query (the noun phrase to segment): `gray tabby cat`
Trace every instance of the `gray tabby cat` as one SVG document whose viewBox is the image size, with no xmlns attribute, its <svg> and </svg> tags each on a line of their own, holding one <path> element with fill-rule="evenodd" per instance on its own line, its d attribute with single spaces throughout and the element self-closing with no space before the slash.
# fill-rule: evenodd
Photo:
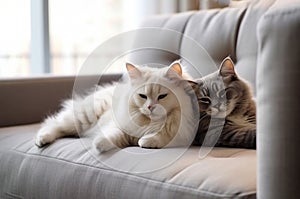
<svg viewBox="0 0 300 199">
<path fill-rule="evenodd" d="M 242 148 L 247 148 L 256 149 L 256 107 L 250 88 L 246 82 L 235 73 L 233 61 L 228 57 L 223 60 L 220 66 L 219 70 L 196 81 L 198 85 L 193 85 L 198 99 L 200 114 L 200 119 L 198 132 L 193 143 L 197 145 L 202 145 L 205 137 L 211 133 L 213 133 L 214 128 L 221 128 L 221 134 L 218 139 L 215 146 L 235 147 Z"/>
</svg>

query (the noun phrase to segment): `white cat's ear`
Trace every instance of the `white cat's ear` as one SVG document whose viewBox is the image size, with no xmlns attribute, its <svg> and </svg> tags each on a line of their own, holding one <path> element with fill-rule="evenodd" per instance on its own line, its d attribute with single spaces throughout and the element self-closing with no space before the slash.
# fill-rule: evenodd
<svg viewBox="0 0 300 199">
<path fill-rule="evenodd" d="M 167 70 L 167 74 L 174 73 L 174 72 L 178 74 L 176 75 L 182 76 L 182 68 L 179 60 L 178 60 L 174 62 L 169 66 L 168 72 Z"/>
<path fill-rule="evenodd" d="M 128 74 L 131 79 L 135 79 L 141 77 L 142 73 L 141 72 L 137 67 L 130 63 L 126 63 L 126 69 L 127 67 Z"/>
<path fill-rule="evenodd" d="M 222 77 L 235 76 L 236 74 L 234 68 L 234 64 L 230 57 L 229 56 L 225 58 L 222 62 L 220 66 L 219 73 Z"/>
</svg>

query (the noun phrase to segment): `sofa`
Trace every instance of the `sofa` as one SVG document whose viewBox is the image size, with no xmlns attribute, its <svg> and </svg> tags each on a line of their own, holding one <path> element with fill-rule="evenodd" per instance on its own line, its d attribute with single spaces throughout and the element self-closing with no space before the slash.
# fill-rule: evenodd
<svg viewBox="0 0 300 199">
<path fill-rule="evenodd" d="M 173 15 L 155 16 L 144 21 L 141 26 L 145 30 L 163 30 L 172 31 L 178 36 L 152 39 L 150 35 L 137 34 L 134 47 L 136 49 L 148 35 L 152 41 L 146 44 L 155 46 L 158 40 L 160 47 L 167 46 L 172 52 L 152 48 L 136 51 L 129 56 L 130 61 L 137 64 L 154 63 L 168 64 L 177 59 L 185 57 L 185 66 L 196 65 L 205 71 L 208 62 L 191 51 L 186 52 L 187 40 L 197 43 L 216 66 L 229 54 L 235 63 L 237 73 L 252 85 L 257 105 L 257 150 L 237 148 L 211 148 L 204 157 L 198 154 L 206 148 L 195 146 L 185 148 L 145 149 L 134 146 L 99 154 L 92 150 L 92 136 L 88 135 L 79 138 L 69 137 L 59 139 L 55 142 L 42 148 L 35 146 L 34 139 L 41 122 L 46 116 L 59 110 L 61 101 L 72 96 L 75 81 L 88 82 L 96 82 L 100 85 L 119 80 L 120 74 L 93 75 L 60 77 L 41 77 L 0 79 L 0 198 L 73 198 L 109 198 L 234 198 L 289 199 L 300 198 L 300 159 L 299 145 L 300 141 L 298 126 L 300 119 L 299 91 L 300 84 L 300 2 L 255 1 L 246 8 L 230 8 L 187 12 Z M 84 82 L 76 92 L 83 93 L 92 85 Z"/>
</svg>

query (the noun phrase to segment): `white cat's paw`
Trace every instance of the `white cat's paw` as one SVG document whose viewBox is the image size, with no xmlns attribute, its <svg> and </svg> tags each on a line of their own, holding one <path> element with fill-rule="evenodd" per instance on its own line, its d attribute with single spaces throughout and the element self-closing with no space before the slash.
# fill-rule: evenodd
<svg viewBox="0 0 300 199">
<path fill-rule="evenodd" d="M 56 138 L 55 133 L 50 131 L 49 132 L 45 131 L 47 129 L 43 128 L 39 130 L 35 139 L 35 143 L 38 147 L 42 147 L 47 144 L 54 142 Z"/>
<path fill-rule="evenodd" d="M 143 137 L 139 139 L 138 144 L 140 147 L 145 148 L 161 148 L 163 147 L 157 139 L 155 139 L 156 137 L 154 136 L 150 136 L 152 137 Z"/>
<path fill-rule="evenodd" d="M 96 137 L 93 141 L 93 145 L 95 149 L 97 149 L 100 153 L 104 152 L 117 148 L 115 145 L 104 136 L 101 135 L 101 136 Z"/>
</svg>

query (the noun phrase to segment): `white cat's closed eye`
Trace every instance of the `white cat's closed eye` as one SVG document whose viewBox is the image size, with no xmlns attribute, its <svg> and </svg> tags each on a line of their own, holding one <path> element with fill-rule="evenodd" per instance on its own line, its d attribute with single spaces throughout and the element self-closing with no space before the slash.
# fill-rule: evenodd
<svg viewBox="0 0 300 199">
<path fill-rule="evenodd" d="M 139 94 L 140 97 L 144 99 L 147 99 L 147 96 L 143 94 Z"/>
<path fill-rule="evenodd" d="M 163 94 L 158 96 L 158 100 L 160 100 L 166 97 L 168 94 Z"/>
</svg>

